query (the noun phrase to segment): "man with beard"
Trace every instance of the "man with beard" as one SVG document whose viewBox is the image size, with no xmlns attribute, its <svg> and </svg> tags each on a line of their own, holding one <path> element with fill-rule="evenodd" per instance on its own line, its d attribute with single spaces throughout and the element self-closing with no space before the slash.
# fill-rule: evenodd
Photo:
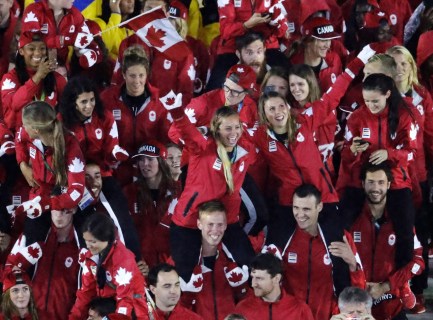
<svg viewBox="0 0 433 320">
<path fill-rule="evenodd" d="M 265 253 L 257 256 L 253 261 L 251 265 L 251 272 L 252 288 L 255 293 L 239 303 L 236 308 L 236 312 L 244 316 L 249 320 L 274 319 L 274 320 L 295 319 L 314 320 L 310 308 L 302 301 L 286 293 L 281 287 L 281 283 L 283 274 L 283 270 L 281 262 L 277 257 L 269 253 Z"/>
<path fill-rule="evenodd" d="M 184 307 L 179 302 L 178 304 L 181 295 L 180 282 L 179 276 L 174 266 L 164 263 L 154 267 L 149 271 L 148 280 L 149 288 L 154 296 L 154 310 L 148 312 L 157 314 L 148 315 L 150 319 L 190 320 L 201 320 L 203 318 Z"/>
<path fill-rule="evenodd" d="M 269 68 L 266 62 L 266 58 L 265 54 L 266 52 L 265 41 L 263 37 L 260 33 L 253 32 L 249 32 L 241 36 L 236 38 L 236 54 L 239 59 L 239 63 L 247 65 L 251 67 L 255 71 L 257 78 L 257 84 L 261 84 L 265 75 Z"/>
<path fill-rule="evenodd" d="M 424 262 L 422 258 L 422 248 L 414 232 L 414 245 L 412 261 L 398 269 L 395 262 L 396 242 L 396 236 L 392 222 L 389 218 L 387 199 L 387 193 L 393 179 L 389 167 L 383 163 L 379 165 L 369 164 L 363 168 L 362 177 L 362 182 L 366 198 L 361 214 L 350 228 L 354 241 L 362 261 L 367 282 L 367 290 L 373 298 L 373 316 L 378 319 L 407 319 L 403 307 L 410 300 L 415 298 L 408 288 L 408 282 L 413 276 L 421 273 L 424 268 Z"/>
</svg>

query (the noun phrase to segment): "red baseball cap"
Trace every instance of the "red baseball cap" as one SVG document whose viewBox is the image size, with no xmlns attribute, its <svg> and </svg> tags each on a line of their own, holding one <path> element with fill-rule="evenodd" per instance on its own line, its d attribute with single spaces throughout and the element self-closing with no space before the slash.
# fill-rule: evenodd
<svg viewBox="0 0 433 320">
<path fill-rule="evenodd" d="M 328 40 L 342 37 L 335 31 L 335 29 L 331 22 L 327 19 L 323 17 L 314 17 L 307 20 L 304 24 L 302 30 L 302 34 L 305 36 L 310 36 L 317 39 L 324 40 Z"/>
<path fill-rule="evenodd" d="M 45 43 L 44 39 L 41 33 L 26 31 L 28 32 L 25 32 L 21 33 L 18 43 L 18 48 L 21 48 L 30 43 L 34 41 L 38 41 L 43 42 Z"/>
<path fill-rule="evenodd" d="M 167 151 L 165 146 L 162 144 L 156 141 L 150 141 L 150 142 L 142 144 L 138 149 L 136 154 L 131 157 L 132 158 L 138 157 L 140 156 L 155 157 L 160 157 L 164 159 L 166 159 L 167 155 Z"/>
<path fill-rule="evenodd" d="M 377 28 L 379 27 L 381 22 L 386 21 L 391 26 L 388 15 L 385 12 L 374 10 L 373 11 L 367 12 L 364 17 L 364 27 L 367 28 Z"/>
<path fill-rule="evenodd" d="M 31 282 L 31 281 L 27 273 L 20 271 L 15 272 L 13 271 L 9 271 L 4 275 L 3 284 L 3 292 L 5 292 L 12 287 L 16 285 L 23 284 L 25 284 L 30 286 Z"/>
<path fill-rule="evenodd" d="M 170 3 L 168 13 L 170 18 L 180 18 L 186 20 L 188 19 L 188 10 L 184 4 L 179 1 L 175 0 L 171 2 Z"/>
<path fill-rule="evenodd" d="M 245 90 L 251 90 L 255 91 L 256 89 L 256 82 L 257 78 L 256 74 L 252 68 L 247 65 L 241 64 L 236 64 L 230 68 L 227 74 L 226 78 L 229 79 L 240 86 Z"/>
</svg>

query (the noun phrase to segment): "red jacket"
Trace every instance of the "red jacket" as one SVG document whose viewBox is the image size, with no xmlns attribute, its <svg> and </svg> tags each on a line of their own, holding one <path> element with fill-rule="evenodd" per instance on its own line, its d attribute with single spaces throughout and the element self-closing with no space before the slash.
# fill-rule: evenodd
<svg viewBox="0 0 433 320">
<path fill-rule="evenodd" d="M 10 56 L 10 44 L 14 41 L 15 27 L 19 18 L 20 10 L 16 1 L 15 1 L 10 10 L 10 14 L 8 23 L 5 30 L 0 33 L 0 43 L 4 44 L 0 47 L 0 76 L 3 76 L 8 71 Z"/>
<path fill-rule="evenodd" d="M 66 84 L 65 78 L 58 73 L 54 71 L 55 83 L 56 81 L 55 91 L 48 93 L 43 93 L 43 81 L 36 85 L 31 78 L 36 72 L 36 71 L 28 69 L 29 80 L 28 80 L 22 85 L 21 85 L 15 68 L 10 71 L 2 77 L 1 95 L 4 120 L 8 128 L 15 132 L 22 124 L 22 118 L 21 114 L 23 107 L 32 101 L 42 99 L 48 103 L 53 107 L 55 107 L 59 100 Z"/>
<path fill-rule="evenodd" d="M 171 312 L 164 312 L 159 309 L 156 310 L 156 315 L 155 319 L 158 320 L 163 320 L 161 319 L 168 320 L 203 320 L 203 318 L 197 314 L 188 309 L 184 307 L 183 307 L 179 302 Z"/>
<path fill-rule="evenodd" d="M 188 35 L 186 38 L 187 43 L 193 54 L 194 64 L 195 69 L 194 90 L 194 95 L 202 94 L 205 88 L 207 81 L 208 75 L 210 71 L 210 54 L 208 49 L 202 41 L 194 38 Z"/>
<path fill-rule="evenodd" d="M 306 303 L 288 294 L 281 288 L 281 295 L 279 300 L 272 303 L 267 302 L 260 298 L 253 295 L 251 295 L 239 303 L 236 307 L 235 312 L 241 314 L 249 320 L 284 320 L 291 319 L 314 320 L 311 310 Z"/>
<path fill-rule="evenodd" d="M 202 203 L 213 199 L 219 199 L 225 204 L 227 212 L 227 224 L 237 223 L 239 219 L 239 211 L 241 200 L 239 192 L 250 164 L 254 162 L 256 158 L 256 154 L 254 146 L 242 137 L 239 141 L 237 147 L 236 159 L 231 166 L 234 184 L 234 190 L 232 194 L 227 191 L 227 185 L 223 170 L 222 163 L 217 154 L 217 146 L 215 141 L 212 137 L 204 138 L 186 116 L 174 120 L 182 138 L 185 142 L 185 148 L 190 153 L 188 173 L 184 189 L 175 208 L 172 220 L 176 224 L 180 226 L 197 229 L 198 208 Z"/>
<path fill-rule="evenodd" d="M 39 32 L 45 35 L 45 41 L 49 49 L 56 48 L 58 61 L 61 66 L 66 64 L 68 53 L 68 46 L 73 46 L 78 33 L 90 33 L 83 16 L 79 10 L 75 7 L 68 9 L 64 9 L 64 15 L 57 25 L 55 20 L 53 10 L 49 8 L 48 1 L 46 0 L 41 0 L 41 1 L 33 3 L 27 6 L 23 13 L 21 32 L 25 32 L 29 31 L 34 32 Z M 92 49 L 96 55 L 92 59 L 96 61 L 102 61 L 102 54 L 98 46 L 95 42 L 91 42 L 85 49 Z M 64 36 L 64 44 L 62 45 L 60 38 Z M 86 65 L 81 63 L 82 61 L 80 58 L 80 63 L 84 68 Z"/>
<path fill-rule="evenodd" d="M 44 243 L 40 244 L 43 253 L 35 268 L 35 272 L 32 281 L 32 287 L 38 314 L 41 319 L 67 319 L 69 313 L 74 304 L 78 285 L 78 277 L 80 266 L 78 262 L 79 247 L 78 240 L 75 230 L 72 227 L 68 242 L 58 242 L 55 230 L 51 229 Z"/>
<path fill-rule="evenodd" d="M 143 259 L 151 268 L 158 264 L 166 261 L 170 256 L 169 231 L 169 227 L 171 223 L 171 213 L 167 212 L 169 205 L 181 194 L 181 186 L 179 181 L 176 186 L 177 188 L 173 190 L 173 193 L 168 190 L 166 194 L 159 192 L 157 200 L 151 205 L 141 209 L 138 202 L 138 192 L 139 186 L 136 182 L 125 187 L 123 191 L 128 199 L 129 210 L 140 240 L 141 254 Z"/>
<path fill-rule="evenodd" d="M 322 61 L 321 68 L 319 74 L 316 74 L 322 92 L 326 92 L 335 82 L 337 78 L 342 72 L 342 64 L 340 58 L 338 54 L 332 51 L 328 51 L 325 58 Z M 304 64 L 304 51 L 302 50 L 293 55 L 290 60 L 292 64 Z"/>
<path fill-rule="evenodd" d="M 195 57 L 191 51 L 185 60 L 181 62 L 171 60 L 165 55 L 154 48 L 147 46 L 138 36 L 134 34 L 123 40 L 119 48 L 119 54 L 113 74 L 112 83 L 119 85 L 124 82 L 120 66 L 123 60 L 125 50 L 132 45 L 138 45 L 144 48 L 148 56 L 151 65 L 150 72 L 148 76 L 148 82 L 159 90 L 160 96 L 164 96 L 172 90 L 176 93 L 182 93 L 183 95 L 182 99 L 183 105 L 187 105 L 193 96 L 194 82 L 196 74 L 195 65 Z"/>
<path fill-rule="evenodd" d="M 130 316 L 133 310 L 134 310 L 138 320 L 148 319 L 147 307 L 145 296 L 145 281 L 135 261 L 134 254 L 130 251 L 119 241 L 115 241 L 107 256 L 100 266 L 105 269 L 106 277 L 106 284 L 102 289 L 98 288 L 96 278 L 98 255 L 92 256 L 91 252 L 86 250 L 80 253 L 80 261 L 83 267 L 82 278 L 82 286 L 77 292 L 77 299 L 73 308 L 69 316 L 69 320 L 78 319 L 87 319 L 88 305 L 93 298 L 98 297 L 102 297 L 106 298 L 110 297 L 115 299 L 117 303 L 116 312 Z"/>
<path fill-rule="evenodd" d="M 360 174 L 362 166 L 369 158 L 372 152 L 381 149 L 386 149 L 388 152 L 388 161 L 390 162 L 394 180 L 391 185 L 391 189 L 411 188 L 411 179 L 408 173 L 409 162 L 413 161 L 415 152 L 417 147 L 417 130 L 415 122 L 407 111 L 401 110 L 399 116 L 399 123 L 394 140 L 389 137 L 388 126 L 388 114 L 389 108 L 387 107 L 379 114 L 372 114 L 368 108 L 364 105 L 352 113 L 347 122 L 345 138 L 346 141 L 341 154 L 342 160 L 340 170 L 340 174 L 337 187 L 342 188 L 348 186 L 361 187 L 361 183 Z M 358 136 L 370 143 L 367 150 L 355 156 L 350 150 L 353 138 Z"/>
<path fill-rule="evenodd" d="M 250 131 L 253 135 L 252 139 L 270 166 L 271 173 L 278 181 L 279 204 L 284 205 L 291 205 L 293 192 L 300 185 L 304 183 L 311 183 L 317 186 L 322 193 L 322 198 L 325 203 L 338 202 L 338 196 L 332 184 L 331 179 L 324 167 L 318 148 L 323 150 L 324 155 L 328 155 L 329 147 L 332 151 L 335 129 L 329 130 L 324 134 L 313 134 L 317 132 L 324 133 L 324 128 L 330 128 L 322 125 L 327 120 L 332 121 L 336 120 L 335 110 L 341 98 L 351 81 L 352 70 L 341 74 L 328 92 L 323 95 L 321 99 L 307 104 L 304 111 L 296 116 L 299 126 L 295 140 L 288 146 L 284 146 L 266 126 L 260 126 L 256 133 Z M 348 66 L 353 70 L 359 70 L 363 64 L 358 58 Z M 320 141 L 315 141 L 314 136 Z"/>
<path fill-rule="evenodd" d="M 279 2 L 275 0 L 258 0 L 254 2 L 238 0 L 227 0 L 218 2 L 218 11 L 220 19 L 220 39 L 217 54 L 231 53 L 235 53 L 235 38 L 243 35 L 248 31 L 243 27 L 243 23 L 247 21 L 254 13 L 262 13 L 269 12 L 270 8 Z M 262 33 L 265 39 L 265 44 L 266 48 L 279 48 L 278 38 L 283 38 L 288 29 L 287 20 L 285 17 L 281 17 L 278 21 L 274 13 L 271 19 L 276 22 L 274 27 L 270 23 L 258 25 L 251 29 L 253 31 Z"/>
<path fill-rule="evenodd" d="M 337 298 L 334 292 L 332 269 L 332 262 L 322 233 L 319 226 L 319 235 L 314 237 L 297 227 L 295 231 L 284 249 L 282 253 L 284 270 L 285 274 L 283 278 L 285 279 L 284 286 L 288 293 L 303 301 L 309 305 L 316 320 L 329 319 L 333 313 L 337 312 Z M 350 276 L 352 285 L 361 287 L 365 287 L 365 278 L 362 269 L 354 272 L 350 272 Z M 345 232 L 348 241 L 351 246 L 354 253 L 357 257 L 356 248 L 349 233 Z"/>
<path fill-rule="evenodd" d="M 193 98 L 185 108 L 185 113 L 188 117 L 190 121 L 194 126 L 199 127 L 203 126 L 209 129 L 212 118 L 215 112 L 221 107 L 225 105 L 225 95 L 223 89 L 216 89 L 201 95 L 199 97 Z M 231 106 L 238 111 L 240 119 L 245 129 L 250 129 L 258 126 L 258 117 L 257 104 L 248 94 L 238 106 Z M 169 131 L 170 139 L 176 143 L 179 143 L 180 135 L 178 131 L 176 122 L 174 122 Z"/>
<path fill-rule="evenodd" d="M 403 307 L 399 294 L 399 289 L 409 281 L 413 276 L 418 275 L 424 270 L 424 262 L 422 256 L 422 247 L 414 233 L 414 249 L 413 260 L 405 266 L 399 269 L 395 268 L 395 248 L 396 238 L 393 226 L 390 220 L 386 220 L 377 230 L 376 224 L 367 204 L 365 204 L 362 212 L 351 228 L 351 233 L 364 266 L 364 270 L 367 281 L 372 282 L 382 282 L 389 281 L 391 290 L 373 303 L 373 316 L 377 319 L 382 319 L 386 320 L 391 319 L 399 313 Z"/>
<path fill-rule="evenodd" d="M 57 196 L 51 196 L 52 189 L 56 186 L 55 176 L 51 171 L 53 167 L 53 149 L 50 147 L 44 147 L 42 143 L 39 139 L 32 140 L 22 126 L 16 135 L 16 154 L 18 165 L 22 162 L 31 163 L 34 178 L 39 186 L 38 188 L 32 188 L 30 195 L 30 200 L 39 195 L 43 198 L 50 198 L 51 209 L 57 210 L 76 207 L 81 199 L 84 192 L 85 181 L 84 164 L 84 158 L 76 138 L 71 133 L 64 132 L 66 151 L 65 158 L 65 162 L 67 173 L 67 183 L 66 190 L 62 190 L 62 194 Z"/>
<path fill-rule="evenodd" d="M 102 176 L 107 176 L 111 175 L 111 171 L 110 167 L 116 160 L 113 154 L 113 149 L 119 146 L 119 137 L 116 123 L 111 112 L 105 110 L 104 115 L 104 119 L 99 118 L 95 111 L 90 118 L 83 122 L 75 124 L 67 129 L 72 131 L 79 142 L 85 158 L 86 162 L 96 163 L 101 169 Z"/>
</svg>

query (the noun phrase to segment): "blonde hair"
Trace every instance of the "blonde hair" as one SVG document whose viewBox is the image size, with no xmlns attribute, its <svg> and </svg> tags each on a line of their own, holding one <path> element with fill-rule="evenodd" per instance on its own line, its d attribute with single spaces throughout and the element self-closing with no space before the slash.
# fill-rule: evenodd
<svg viewBox="0 0 433 320">
<path fill-rule="evenodd" d="M 1 306 L 2 314 L 3 315 L 5 320 L 12 320 L 13 316 L 18 315 L 19 315 L 18 309 L 12 301 L 10 295 L 11 288 L 5 292 L 3 293 L 2 298 Z M 33 294 L 32 288 L 29 285 L 30 294 L 30 298 L 28 308 L 28 312 L 31 316 L 31 320 L 39 320 Z"/>
<path fill-rule="evenodd" d="M 382 73 L 391 77 L 394 78 L 397 72 L 397 65 L 393 57 L 388 54 L 384 53 L 378 53 L 373 56 L 368 60 L 367 64 L 375 63 L 379 63 Z"/>
<path fill-rule="evenodd" d="M 231 170 L 231 163 L 224 145 L 222 143 L 219 138 L 219 129 L 223 120 L 224 119 L 235 115 L 239 117 L 238 113 L 234 110 L 229 107 L 220 107 L 215 113 L 211 121 L 211 125 L 210 130 L 216 142 L 217 146 L 217 153 L 222 162 L 224 175 L 229 192 L 232 193 L 234 192 L 234 183 L 233 176 Z"/>
<path fill-rule="evenodd" d="M 136 65 L 141 65 L 145 67 L 146 73 L 149 76 L 150 64 L 147 54 L 141 45 L 132 45 L 132 46 L 128 47 L 124 52 L 122 63 L 122 73 L 125 74 L 128 69 L 129 68 Z"/>
<path fill-rule="evenodd" d="M 277 92 L 270 92 L 268 93 L 263 93 L 259 100 L 258 104 L 259 114 L 261 124 L 266 124 L 269 129 L 273 129 L 266 116 L 265 109 L 265 105 L 268 100 L 272 98 L 281 98 L 288 107 L 290 108 L 286 98 Z M 295 134 L 297 130 L 297 124 L 295 118 L 291 114 L 289 109 L 288 118 L 286 125 L 288 140 L 289 144 L 295 140 Z"/>
<path fill-rule="evenodd" d="M 186 38 L 188 31 L 188 27 L 187 20 L 185 20 L 181 18 L 169 18 L 172 19 L 174 21 L 175 27 L 176 30 L 183 39 L 187 39 Z"/>
<path fill-rule="evenodd" d="M 53 140 L 53 147 L 54 151 L 53 156 L 53 169 L 55 176 L 56 185 L 61 186 L 67 186 L 67 178 L 65 162 L 65 148 L 64 129 L 62 123 L 57 119 L 55 110 L 47 103 L 43 101 L 34 101 L 25 106 L 22 113 L 22 121 L 27 124 L 32 128 L 38 131 L 39 134 L 43 136 L 50 136 Z"/>
<path fill-rule="evenodd" d="M 395 46 L 390 48 L 385 52 L 390 55 L 399 54 L 400 54 L 404 56 L 408 62 L 411 68 L 409 75 L 408 81 L 410 86 L 415 85 L 419 85 L 417 70 L 417 66 L 415 61 L 412 55 L 408 49 L 403 46 Z"/>
</svg>

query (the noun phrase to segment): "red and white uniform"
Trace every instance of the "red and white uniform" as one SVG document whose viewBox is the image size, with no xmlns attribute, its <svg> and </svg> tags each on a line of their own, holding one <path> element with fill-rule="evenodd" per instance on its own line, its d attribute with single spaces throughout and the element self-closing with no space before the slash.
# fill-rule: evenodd
<svg viewBox="0 0 433 320">
<path fill-rule="evenodd" d="M 73 46 L 79 32 L 84 33 L 91 34 L 85 22 L 85 19 L 79 10 L 73 6 L 71 9 L 64 9 L 64 15 L 57 24 L 55 20 L 53 10 L 49 8 L 48 0 L 43 0 L 33 3 L 27 6 L 23 13 L 21 32 L 39 32 L 45 35 L 45 41 L 49 49 L 53 48 L 57 49 L 57 57 L 60 65 L 65 65 L 68 54 L 68 46 Z M 91 42 L 86 48 L 94 51 L 91 58 L 94 62 L 102 60 L 102 54 L 98 46 L 95 42 Z M 84 61 L 88 60 L 84 55 L 80 57 L 80 65 L 87 67 Z M 62 35 L 64 39 L 63 45 L 61 39 Z"/>
<path fill-rule="evenodd" d="M 285 275 L 283 284 L 288 294 L 292 295 L 308 304 L 312 311 L 315 320 L 329 319 L 332 314 L 338 313 L 337 298 L 334 291 L 332 268 L 332 263 L 323 234 L 319 225 L 319 235 L 313 236 L 297 227 L 294 232 L 282 253 L 282 257 Z M 365 277 L 362 270 L 358 270 L 350 273 L 351 285 L 365 288 Z M 356 248 L 349 233 L 345 232 L 346 237 L 356 257 L 357 257 Z M 357 260 L 359 264 L 359 256 Z"/>
<path fill-rule="evenodd" d="M 14 36 L 15 27 L 19 18 L 20 10 L 17 2 L 15 0 L 10 10 L 9 22 L 8 20 L 7 24 L 0 34 L 0 43 L 4 44 L 0 47 L 0 76 L 4 75 L 8 71 L 10 55 L 10 43 L 12 43 Z M 1 102 L 0 105 L 1 107 Z"/>
<path fill-rule="evenodd" d="M 322 92 L 326 92 L 336 81 L 337 77 L 342 73 L 342 65 L 341 60 L 338 54 L 332 51 L 328 51 L 325 57 L 322 61 L 321 68 L 319 74 L 316 74 L 319 84 L 321 88 Z M 292 64 L 304 64 L 304 53 L 302 50 L 293 56 L 292 56 L 290 60 Z"/>
<path fill-rule="evenodd" d="M 141 254 L 143 259 L 151 268 L 158 264 L 166 261 L 170 256 L 170 247 L 169 240 L 170 236 L 169 227 L 171 223 L 171 214 L 167 212 L 169 205 L 181 194 L 181 187 L 180 182 L 176 184 L 177 188 L 164 194 L 159 193 L 158 198 L 153 204 L 143 208 L 139 207 L 138 198 L 139 186 L 136 182 L 125 187 L 123 191 L 128 199 L 129 212 L 136 228 L 140 241 Z"/>
<path fill-rule="evenodd" d="M 209 72 L 210 72 L 210 54 L 208 49 L 204 43 L 200 40 L 194 38 L 188 35 L 186 38 L 187 43 L 193 54 L 195 71 L 194 88 L 194 95 L 198 95 L 202 93 L 206 85 Z"/>
<path fill-rule="evenodd" d="M 38 85 L 33 82 L 32 77 L 36 72 L 36 71 L 28 69 L 29 80 L 28 80 L 21 86 L 16 70 L 17 69 L 13 69 L 3 76 L 1 86 L 1 94 L 3 114 L 4 121 L 8 128 L 16 132 L 22 124 L 22 118 L 21 113 L 23 108 L 32 101 L 37 100 L 43 100 L 49 104 L 54 108 L 57 104 L 66 84 L 65 78 L 55 71 L 54 75 L 56 83 L 54 92 L 45 93 L 42 80 Z"/>
<path fill-rule="evenodd" d="M 175 208 L 172 219 L 174 223 L 180 226 L 197 229 L 198 207 L 204 202 L 214 199 L 219 199 L 225 204 L 227 212 L 227 223 L 230 224 L 238 222 L 241 199 L 239 192 L 250 164 L 254 162 L 256 158 L 256 154 L 254 146 L 242 137 L 238 142 L 236 156 L 231 166 L 234 184 L 234 190 L 231 195 L 227 190 L 227 185 L 224 174 L 222 163 L 218 156 L 216 141 L 212 138 L 205 138 L 189 120 L 186 116 L 174 120 L 182 138 L 185 142 L 185 148 L 190 153 L 188 174 L 184 189 Z"/>
<path fill-rule="evenodd" d="M 246 0 L 224 0 L 222 1 L 218 1 L 218 11 L 220 19 L 220 39 L 217 54 L 234 53 L 236 49 L 235 42 L 236 37 L 244 35 L 247 31 L 243 25 L 254 13 L 267 13 L 271 7 L 278 4 L 278 1 L 274 0 L 258 0 L 254 2 Z M 279 20 L 277 17 L 281 11 L 280 7 L 275 9 L 280 11 L 278 14 L 274 12 L 271 19 L 275 22 L 275 27 L 268 23 L 269 24 L 260 24 L 251 29 L 252 31 L 259 32 L 264 36 L 266 49 L 278 49 L 279 45 L 278 38 L 283 38 L 287 30 L 288 30 L 287 19 L 281 15 Z"/>
<path fill-rule="evenodd" d="M 124 314 L 131 316 L 132 311 L 134 310 L 138 320 L 148 319 L 147 307 L 145 296 L 145 280 L 138 268 L 135 259 L 134 254 L 130 251 L 119 241 L 115 241 L 110 250 L 105 260 L 101 263 L 101 267 L 104 268 L 106 275 L 106 282 L 104 288 L 99 288 L 96 279 L 97 266 L 99 257 L 98 255 L 93 256 L 89 251 L 80 253 L 80 261 L 83 267 L 82 278 L 82 286 L 77 292 L 77 299 L 68 319 L 73 320 L 86 319 L 88 312 L 88 305 L 93 298 L 98 297 L 108 298 L 110 297 L 116 299 L 116 313 Z"/>
<path fill-rule="evenodd" d="M 323 202 L 328 203 L 338 202 L 338 195 L 332 184 L 331 178 L 325 168 L 314 137 L 318 137 L 317 130 L 323 127 L 324 119 L 335 119 L 335 110 L 341 97 L 352 79 L 353 72 L 349 71 L 340 75 L 335 83 L 328 92 L 324 94 L 320 100 L 307 104 L 304 111 L 296 116 L 299 125 L 298 130 L 295 134 L 295 141 L 286 146 L 276 139 L 275 135 L 265 126 L 261 126 L 257 131 L 251 139 L 259 149 L 261 153 L 268 163 L 272 174 L 277 180 L 279 185 L 278 189 L 279 199 L 279 204 L 288 206 L 292 204 L 292 196 L 296 187 L 304 183 L 311 183 L 318 187 L 322 194 L 322 198 Z M 362 62 L 357 59 L 350 65 L 353 71 L 361 68 Z M 330 140 L 325 146 L 330 144 L 332 149 L 334 138 L 334 132 L 328 132 L 327 136 Z M 328 148 L 322 147 L 323 151 L 326 154 Z M 318 145 L 320 150 L 322 145 Z"/>
<path fill-rule="evenodd" d="M 185 108 L 185 113 L 192 124 L 197 127 L 204 127 L 209 128 L 214 113 L 221 107 L 225 105 L 225 95 L 223 89 L 216 89 L 192 99 L 189 104 Z M 238 112 L 240 119 L 245 129 L 253 128 L 258 126 L 258 117 L 257 104 L 248 94 L 243 101 L 239 105 L 233 106 Z M 169 131 L 170 139 L 176 143 L 179 143 L 180 135 L 176 128 L 177 126 L 175 121 Z"/>
<path fill-rule="evenodd" d="M 68 129 L 72 131 L 78 140 L 86 162 L 96 163 L 100 167 L 102 176 L 111 176 L 111 171 L 110 167 L 116 160 L 113 154 L 114 149 L 119 147 L 119 141 L 117 125 L 111 112 L 105 110 L 104 119 L 99 118 L 95 111 L 92 116 L 83 122 L 74 125 Z"/>
<path fill-rule="evenodd" d="M 260 298 L 253 295 L 250 295 L 236 306 L 235 312 L 242 315 L 250 320 L 276 320 L 297 319 L 314 320 L 311 310 L 307 304 L 293 296 L 289 295 L 282 288 L 281 295 L 278 301 L 271 303 L 267 302 Z"/>
<path fill-rule="evenodd" d="M 52 171 L 53 165 L 53 149 L 50 147 L 44 147 L 42 143 L 39 139 L 31 139 L 23 127 L 21 127 L 16 136 L 16 154 L 18 165 L 22 162 L 31 163 L 33 173 L 33 177 L 39 186 L 38 188 L 32 188 L 30 194 L 30 199 L 40 196 L 44 199 L 50 199 L 50 208 L 56 210 L 72 208 L 76 207 L 81 199 L 84 191 L 85 180 L 84 165 L 84 159 L 77 139 L 71 134 L 65 131 L 64 134 L 66 148 L 65 157 L 65 165 L 67 172 L 67 185 L 61 195 L 55 196 L 51 196 L 52 189 L 56 186 L 55 177 Z"/>
<path fill-rule="evenodd" d="M 159 309 L 155 310 L 156 315 L 156 319 L 178 320 L 203 320 L 203 318 L 197 314 L 188 309 L 184 307 L 183 307 L 179 302 L 171 312 L 164 312 Z"/>
<path fill-rule="evenodd" d="M 380 225 L 374 221 L 374 219 L 366 203 L 361 214 L 351 228 L 351 232 L 353 239 L 363 263 L 364 270 L 367 281 L 379 283 L 384 282 L 389 282 L 392 291 L 386 293 L 380 298 L 373 302 L 373 316 L 377 319 L 382 319 L 386 320 L 391 319 L 395 316 L 402 310 L 403 306 L 399 296 L 399 288 L 402 288 L 413 276 L 418 275 L 424 270 L 424 262 L 422 256 L 422 247 L 414 233 L 414 249 L 413 260 L 400 269 L 396 269 L 395 262 L 395 251 L 396 235 L 391 221 L 386 219 L 388 214 L 385 212 L 385 222 Z"/>
<path fill-rule="evenodd" d="M 36 264 L 32 282 L 32 288 L 39 317 L 46 319 L 67 319 L 69 313 L 75 301 L 80 266 L 78 260 L 78 255 L 80 250 L 77 236 L 75 231 L 72 227 L 68 241 L 64 242 L 58 242 L 55 229 L 51 228 L 44 243 L 40 243 L 42 251 L 42 256 Z"/>
<path fill-rule="evenodd" d="M 154 48 L 147 46 L 138 36 L 134 34 L 123 40 L 119 48 L 119 55 L 113 75 L 112 83 L 114 83 L 118 85 L 124 82 L 120 66 L 123 60 L 125 50 L 132 45 L 139 45 L 143 47 L 147 54 L 150 62 L 150 73 L 148 76 L 148 82 L 159 90 L 160 96 L 164 96 L 172 90 L 176 93 L 182 93 L 182 101 L 183 105 L 187 105 L 193 96 L 194 82 L 196 76 L 195 63 L 194 57 L 192 52 L 189 53 L 184 61 L 178 62 L 173 60 Z"/>
<path fill-rule="evenodd" d="M 122 95 L 122 85 L 116 85 L 108 88 L 101 93 L 101 99 L 106 110 L 112 114 L 117 124 L 120 145 L 131 155 L 135 153 L 140 145 L 147 140 L 156 140 L 164 144 L 169 143 L 168 132 L 172 121 L 171 117 L 159 100 L 158 91 L 151 86 L 147 85 L 149 95 L 141 107 L 135 115 L 130 107 L 123 102 Z M 116 177 L 123 186 L 132 182 L 133 170 L 131 160 L 123 163 L 115 170 Z"/>
<path fill-rule="evenodd" d="M 342 188 L 348 186 L 361 188 L 360 174 L 363 164 L 367 162 L 372 152 L 382 149 L 386 149 L 388 153 L 388 161 L 390 161 L 394 180 L 391 184 L 391 189 L 411 188 L 411 180 L 408 169 L 409 164 L 413 161 L 415 152 L 417 147 L 417 129 L 415 121 L 406 110 L 400 110 L 399 117 L 399 122 L 394 139 L 391 139 L 389 135 L 388 118 L 389 107 L 386 107 L 380 114 L 374 114 L 364 105 L 352 113 L 347 122 L 347 126 L 345 136 L 345 143 L 341 155 L 342 159 L 337 187 Z M 354 156 L 349 147 L 352 143 L 353 137 L 360 137 L 364 140 L 369 142 L 370 144 L 367 150 Z"/>
</svg>

